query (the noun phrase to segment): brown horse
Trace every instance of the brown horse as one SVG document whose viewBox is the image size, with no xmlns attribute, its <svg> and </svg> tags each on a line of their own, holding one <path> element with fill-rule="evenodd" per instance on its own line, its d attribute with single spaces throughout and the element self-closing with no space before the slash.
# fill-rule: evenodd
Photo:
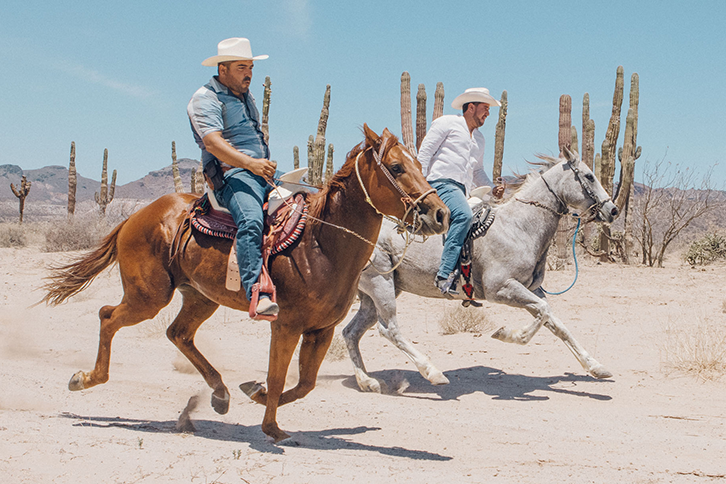
<svg viewBox="0 0 726 484">
<path fill-rule="evenodd" d="M 358 277 L 372 253 L 384 214 L 412 221 L 418 219 L 418 232 L 427 235 L 444 232 L 448 224 L 448 209 L 422 177 L 420 165 L 387 129 L 379 136 L 364 125 L 365 141 L 351 150 L 344 165 L 319 193 L 311 196 L 308 223 L 300 237 L 291 247 L 270 258 L 270 273 L 276 285 L 280 313 L 278 319 L 272 323 L 267 388 L 253 382 L 240 386 L 253 400 L 267 406 L 261 429 L 276 442 L 289 437 L 278 425 L 276 419 L 277 407 L 304 397 L 314 388 L 319 368 L 332 340 L 335 326 L 346 316 L 356 294 Z M 114 262 L 118 262 L 124 293 L 120 305 L 102 307 L 99 313 L 101 323 L 99 347 L 95 368 L 88 373 L 80 371 L 69 382 L 69 390 L 86 389 L 108 381 L 111 344 L 117 330 L 152 318 L 171 301 L 175 288 L 183 295 L 182 309 L 167 330 L 167 336 L 197 369 L 212 389 L 212 406 L 221 415 L 228 411 L 230 394 L 220 375 L 194 345 L 194 337 L 198 328 L 221 305 L 247 312 L 249 304 L 244 291 L 230 292 L 225 287 L 225 268 L 232 241 L 210 237 L 194 231 L 184 234 L 187 241 L 176 255 L 173 241 L 178 230 L 190 231 L 183 223 L 189 206 L 196 196 L 189 194 L 170 194 L 162 197 L 132 215 L 113 230 L 96 249 L 70 264 L 52 269 L 44 301 L 55 306 L 87 287 L 98 274 Z M 300 378 L 296 387 L 283 392 L 290 360 L 301 336 L 303 340 L 299 355 Z"/>
</svg>

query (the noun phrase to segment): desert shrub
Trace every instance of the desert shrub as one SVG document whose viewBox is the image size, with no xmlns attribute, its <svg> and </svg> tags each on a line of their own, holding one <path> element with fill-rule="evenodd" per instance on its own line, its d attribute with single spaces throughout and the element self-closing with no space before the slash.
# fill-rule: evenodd
<svg viewBox="0 0 726 484">
<path fill-rule="evenodd" d="M 327 353 L 325 359 L 329 361 L 338 361 L 342 360 L 348 356 L 348 351 L 347 346 L 343 337 L 339 334 L 335 334 L 332 341 Z"/>
<path fill-rule="evenodd" d="M 47 225 L 45 233 L 45 243 L 43 249 L 46 252 L 61 252 L 90 249 L 100 242 L 103 237 L 109 233 L 112 227 L 109 224 L 106 219 L 92 215 L 87 216 L 58 220 Z"/>
<path fill-rule="evenodd" d="M 477 333 L 481 333 L 493 329 L 493 325 L 488 319 L 486 313 L 482 310 L 477 308 L 471 307 L 466 308 L 460 305 L 458 305 L 453 308 L 447 308 L 439 323 L 444 335 L 450 335 L 464 332 Z"/>
<path fill-rule="evenodd" d="M 721 324 L 702 320 L 693 328 L 684 327 L 680 325 L 671 325 L 665 329 L 665 337 L 661 345 L 661 352 L 662 366 L 668 374 L 674 372 L 693 375 L 704 380 L 712 380 L 720 378 L 726 371 L 726 328 Z"/>
<path fill-rule="evenodd" d="M 726 236 L 715 232 L 707 233 L 700 239 L 693 241 L 688 248 L 685 255 L 685 260 L 692 265 L 702 265 L 707 264 L 716 260 L 726 258 Z"/>
<path fill-rule="evenodd" d="M 24 247 L 28 245 L 27 229 L 22 225 L 11 223 L 3 223 L 0 227 L 0 247 L 7 248 L 16 247 Z"/>
</svg>

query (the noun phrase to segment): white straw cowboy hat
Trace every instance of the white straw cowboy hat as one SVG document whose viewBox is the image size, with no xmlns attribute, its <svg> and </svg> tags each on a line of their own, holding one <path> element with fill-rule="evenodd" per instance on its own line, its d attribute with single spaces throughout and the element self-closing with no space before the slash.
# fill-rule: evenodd
<svg viewBox="0 0 726 484">
<path fill-rule="evenodd" d="M 493 106 L 501 106 L 500 102 L 491 96 L 488 89 L 484 88 L 469 88 L 462 94 L 456 97 L 451 104 L 452 108 L 459 110 L 461 109 L 465 103 L 475 102 L 484 103 Z"/>
<path fill-rule="evenodd" d="M 216 66 L 221 62 L 245 60 L 263 60 L 268 58 L 268 55 L 253 56 L 248 38 L 229 38 L 218 43 L 218 55 L 207 58 L 201 64 L 205 66 Z"/>
</svg>

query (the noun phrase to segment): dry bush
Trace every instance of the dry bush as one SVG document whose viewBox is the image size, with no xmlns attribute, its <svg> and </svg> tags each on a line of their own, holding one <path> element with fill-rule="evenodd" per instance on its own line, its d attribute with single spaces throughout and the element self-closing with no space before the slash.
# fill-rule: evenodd
<svg viewBox="0 0 726 484">
<path fill-rule="evenodd" d="M 709 232 L 699 239 L 695 240 L 689 245 L 684 257 L 686 261 L 691 265 L 704 265 L 720 259 L 726 259 L 726 235 L 716 232 Z"/>
<path fill-rule="evenodd" d="M 45 243 L 42 249 L 46 252 L 60 252 L 91 249 L 96 246 L 113 228 L 106 219 L 93 214 L 89 214 L 81 217 L 76 217 L 49 222 L 46 227 L 45 234 Z"/>
<path fill-rule="evenodd" d="M 700 320 L 694 328 L 685 327 L 681 324 L 672 324 L 665 328 L 665 337 L 661 345 L 661 363 L 667 375 L 674 372 L 693 375 L 704 380 L 716 380 L 726 373 L 726 328 L 721 320 L 719 323 L 708 320 Z"/>
<path fill-rule="evenodd" d="M 0 226 L 0 247 L 7 248 L 11 248 L 26 247 L 28 244 L 28 240 L 26 227 L 15 223 L 2 223 Z"/>
<path fill-rule="evenodd" d="M 325 359 L 329 361 L 340 361 L 344 359 L 348 356 L 348 351 L 347 346 L 343 337 L 339 334 L 335 334 L 332 341 L 327 353 Z"/>
<path fill-rule="evenodd" d="M 439 323 L 445 336 L 464 332 L 475 333 L 480 333 L 492 330 L 494 326 L 487 316 L 484 310 L 478 308 L 470 307 L 466 308 L 458 304 L 453 308 L 447 308 Z"/>
</svg>

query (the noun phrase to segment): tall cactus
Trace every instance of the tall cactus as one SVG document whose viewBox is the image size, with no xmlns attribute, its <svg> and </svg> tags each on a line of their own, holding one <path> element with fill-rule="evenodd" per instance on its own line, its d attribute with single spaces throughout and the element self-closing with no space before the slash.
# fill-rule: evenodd
<svg viewBox="0 0 726 484">
<path fill-rule="evenodd" d="M 581 158 L 592 171 L 594 167 L 593 163 L 594 159 L 594 141 L 595 123 L 589 116 L 589 94 L 585 93 L 583 97 L 582 126 L 582 149 Z"/>
<path fill-rule="evenodd" d="M 612 112 L 611 116 L 603 143 L 601 165 L 601 183 L 606 191 L 612 195 L 613 191 L 613 178 L 615 170 L 616 143 L 619 135 L 620 127 L 621 108 L 623 99 L 624 78 L 624 71 L 623 66 L 618 66 L 616 73 L 616 81 L 613 99 Z M 604 148 L 607 143 L 607 150 Z"/>
<path fill-rule="evenodd" d="M 443 115 L 444 101 L 444 86 L 442 82 L 437 82 L 435 93 L 435 99 L 433 112 L 432 121 Z"/>
<path fill-rule="evenodd" d="M 334 147 L 332 143 L 328 145 L 327 160 L 325 174 L 325 181 L 327 182 L 333 177 L 334 173 L 333 157 L 334 151 Z"/>
<path fill-rule="evenodd" d="M 324 101 L 318 125 L 317 134 L 312 145 L 312 163 L 309 162 L 309 182 L 313 185 L 317 186 L 322 184 L 324 160 L 325 156 L 325 143 L 326 145 L 325 135 L 329 114 L 330 96 L 331 90 L 330 85 L 327 85 L 324 97 Z"/>
<path fill-rule="evenodd" d="M 611 116 L 601 150 L 601 157 L 599 171 L 600 183 L 608 194 L 613 194 L 613 178 L 615 170 L 615 158 L 617 151 L 617 140 L 619 135 L 621 110 L 623 98 L 624 80 L 624 71 L 623 66 L 618 66 L 616 73 L 616 79 Z M 610 225 L 606 223 L 601 223 L 599 246 L 602 261 L 608 261 L 610 248 Z"/>
<path fill-rule="evenodd" d="M 410 81 L 410 76 L 408 72 L 404 71 L 401 77 L 401 130 L 403 143 L 409 152 L 415 156 L 417 152 L 414 137 L 412 121 L 411 104 Z"/>
<path fill-rule="evenodd" d="M 76 202 L 77 176 L 75 161 L 76 152 L 75 147 L 75 142 L 72 141 L 71 144 L 68 177 L 68 209 L 67 207 L 68 216 L 71 217 L 74 215 Z"/>
<path fill-rule="evenodd" d="M 419 84 L 416 98 L 417 102 L 416 123 L 416 150 L 418 151 L 427 131 L 426 110 L 426 105 L 427 97 L 424 84 Z"/>
<path fill-rule="evenodd" d="M 497 184 L 497 180 L 501 178 L 502 172 L 503 156 L 505 135 L 506 123 L 506 118 L 508 106 L 507 92 L 505 89 L 502 93 L 500 101 L 501 106 L 499 110 L 499 117 L 496 126 L 495 135 L 494 158 L 493 168 L 492 172 L 493 182 Z"/>
<path fill-rule="evenodd" d="M 172 167 L 173 180 L 174 184 L 174 188 L 176 193 L 180 193 L 184 192 L 184 190 L 181 178 L 180 171 L 178 164 L 176 152 L 175 141 L 172 141 L 171 147 Z M 192 187 L 194 186 L 192 183 Z"/>
<path fill-rule="evenodd" d="M 203 165 L 201 161 L 200 161 L 199 165 L 192 168 L 191 177 L 191 193 L 198 194 L 204 194 L 204 184 Z"/>
<path fill-rule="evenodd" d="M 635 72 L 631 77 L 630 99 L 623 142 L 623 147 L 617 151 L 621 166 L 620 178 L 615 203 L 619 210 L 624 215 L 624 248 L 625 262 L 629 264 L 629 257 L 633 248 L 633 243 L 631 203 L 634 197 L 634 172 L 635 162 L 640 156 L 642 149 L 637 143 L 638 106 L 639 102 L 639 75 Z"/>
<path fill-rule="evenodd" d="M 26 176 L 23 174 L 19 188 L 16 188 L 13 183 L 9 184 L 13 193 L 19 200 L 19 223 L 22 224 L 23 220 L 25 200 L 30 190 L 31 186 L 31 182 L 27 180 Z"/>
<path fill-rule="evenodd" d="M 101 214 L 105 216 L 107 207 L 114 198 L 115 186 L 117 174 L 117 170 L 113 170 L 111 186 L 108 186 L 108 175 L 107 171 L 108 157 L 108 150 L 104 149 L 100 194 L 97 191 L 94 195 L 96 202 L 99 206 Z"/>
<path fill-rule="evenodd" d="M 293 157 L 294 169 L 297 170 L 300 166 L 299 150 L 298 146 L 294 146 L 293 149 Z"/>
<path fill-rule="evenodd" d="M 558 143 L 560 153 L 564 152 L 564 148 L 570 149 L 572 140 L 571 131 L 571 96 L 564 94 L 560 97 L 559 106 L 559 120 Z"/>
<path fill-rule="evenodd" d="M 310 135 L 307 142 L 307 159 L 309 171 L 308 172 L 308 180 L 310 180 L 310 172 L 312 168 L 314 161 L 313 162 L 314 153 L 313 149 L 314 137 L 313 135 Z"/>
<path fill-rule="evenodd" d="M 270 77 L 266 76 L 264 84 L 264 89 L 262 109 L 262 117 L 261 124 L 260 128 L 264 136 L 265 142 L 269 144 L 269 113 L 271 93 L 271 84 Z"/>
</svg>

